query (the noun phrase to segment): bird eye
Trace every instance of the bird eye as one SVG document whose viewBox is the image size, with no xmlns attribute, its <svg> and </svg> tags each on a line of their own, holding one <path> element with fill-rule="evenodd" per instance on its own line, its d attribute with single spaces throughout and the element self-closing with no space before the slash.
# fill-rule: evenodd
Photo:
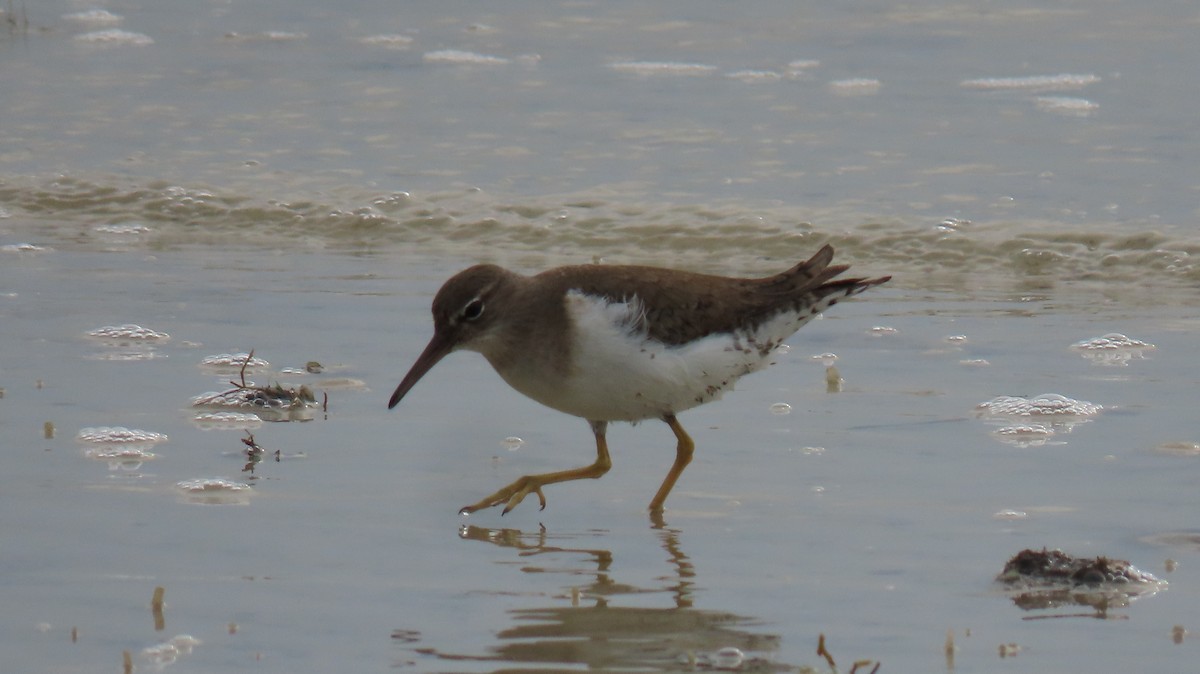
<svg viewBox="0 0 1200 674">
<path fill-rule="evenodd" d="M 482 314 L 484 310 L 484 304 L 482 300 L 478 298 L 475 298 L 468 303 L 463 309 L 461 314 L 464 319 L 469 321 L 473 321 L 479 318 Z"/>
</svg>

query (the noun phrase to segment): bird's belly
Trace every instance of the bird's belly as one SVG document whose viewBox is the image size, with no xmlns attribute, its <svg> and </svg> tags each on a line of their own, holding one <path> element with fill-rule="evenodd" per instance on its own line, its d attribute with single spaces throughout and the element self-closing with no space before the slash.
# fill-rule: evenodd
<svg viewBox="0 0 1200 674">
<path fill-rule="evenodd" d="M 601 353 L 579 359 L 558 400 L 549 406 L 593 420 L 634 421 L 678 413 L 718 398 L 742 376 L 763 367 L 765 359 L 756 352 L 750 354 L 736 348 L 731 335 L 710 337 L 685 347 L 668 347 L 649 341 L 634 346 L 625 357 L 613 360 Z"/>
<path fill-rule="evenodd" d="M 677 413 L 718 398 L 742 376 L 762 368 L 771 361 L 774 349 L 795 328 L 766 326 L 753 333 L 718 333 L 683 345 L 669 346 L 622 327 L 620 322 L 582 319 L 577 321 L 567 372 L 543 370 L 527 362 L 522 366 L 500 370 L 501 376 L 515 389 L 548 407 L 590 420 L 605 421 L 635 421 Z"/>
</svg>

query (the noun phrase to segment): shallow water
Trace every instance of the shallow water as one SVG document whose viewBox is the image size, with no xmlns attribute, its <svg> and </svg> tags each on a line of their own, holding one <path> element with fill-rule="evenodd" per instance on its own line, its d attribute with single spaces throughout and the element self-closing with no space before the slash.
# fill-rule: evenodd
<svg viewBox="0 0 1200 674">
<path fill-rule="evenodd" d="M 740 648 L 750 671 L 826 668 L 815 649 L 821 633 L 841 672 L 865 658 L 889 672 L 949 669 L 944 645 L 954 631 L 953 671 L 1177 671 L 1194 658 L 1197 611 L 1195 336 L 1200 323 L 1195 190 L 1194 7 L 1178 3 L 969 9 L 955 4 L 759 5 L 752 16 L 725 3 L 433 5 L 355 4 L 100 3 L 116 20 L 65 0 L 15 6 L 29 21 L 0 32 L 0 389 L 0 530 L 3 534 L 0 642 L 7 672 L 115 671 L 127 650 L 139 671 L 299 671 L 583 669 L 686 670 L 732 663 L 720 649 Z M 447 358 L 390 413 L 385 400 L 430 335 L 429 299 L 452 271 L 484 259 L 529 271 L 578 261 L 646 262 L 733 274 L 777 272 L 830 240 L 860 274 L 896 278 L 802 329 L 776 366 L 746 379 L 723 400 L 682 415 L 698 451 L 657 523 L 643 511 L 672 459 L 673 435 L 659 422 L 611 428 L 614 469 L 601 480 L 551 486 L 548 507 L 458 516 L 457 510 L 525 473 L 576 467 L 593 459 L 587 425 L 517 396 L 474 354 Z M 1015 552 L 1044 546 L 1127 559 L 1170 585 L 1127 606 L 1023 611 L 991 582 Z M 197 426 L 190 400 L 240 377 L 198 365 L 207 356 L 253 351 L 272 365 L 246 379 L 313 386 L 329 403 L 309 421 L 249 427 L 264 460 L 245 472 L 246 429 Z M 1099 414 L 1006 444 L 1001 428 L 1039 420 L 980 418 L 975 407 L 997 397 L 1050 393 L 1101 405 Z M 80 430 L 114 426 L 166 434 L 142 463 L 89 457 Z M 1156 346 L 1117 365 L 1096 365 L 1071 345 L 1117 332 Z M 128 323 L 171 335 L 150 348 L 105 345 L 87 332 Z M 218 506 L 181 490 L 178 483 L 217 478 L 253 486 Z M 830 394 L 819 354 L 835 352 L 843 390 Z M 161 628 L 150 606 L 155 586 L 166 589 Z M 315 359 L 322 374 L 279 374 Z"/>
<path fill-rule="evenodd" d="M 586 425 L 513 395 L 478 357 L 460 353 L 437 367 L 395 411 L 384 412 L 385 398 L 427 337 L 427 301 L 449 261 L 314 254 L 280 257 L 224 251 L 221 257 L 197 253 L 125 254 L 67 253 L 9 258 L 0 275 L 4 296 L 6 467 L 2 503 L 11 550 L 4 590 L 10 658 L 21 671 L 91 669 L 184 633 L 203 641 L 176 666 L 209 670 L 256 666 L 276 671 L 402 666 L 423 671 L 478 671 L 549 664 L 666 669 L 732 645 L 771 667 L 816 666 L 815 639 L 824 632 L 835 658 L 881 660 L 886 672 L 943 667 L 946 629 L 956 630 L 956 671 L 989 671 L 1001 644 L 1017 643 L 1029 672 L 1081 667 L 1104 672 L 1113 659 L 1169 670 L 1189 655 L 1191 641 L 1172 645 L 1171 627 L 1194 624 L 1196 535 L 1189 501 L 1195 457 L 1155 451 L 1162 443 L 1196 441 L 1189 402 L 1200 375 L 1188 353 L 1197 316 L 1126 307 L 1060 309 L 1048 300 L 975 299 L 883 289 L 845 305 L 800 332 L 777 365 L 744 381 L 727 399 L 683 415 L 699 448 L 658 529 L 642 510 L 670 462 L 673 437 L 661 423 L 613 427 L 614 469 L 601 480 L 551 487 L 545 512 L 528 502 L 503 518 L 493 510 L 462 519 L 455 510 L 524 473 L 583 465 L 593 452 Z M 262 448 L 284 454 L 244 474 L 240 431 L 201 430 L 191 424 L 190 397 L 225 384 L 197 365 L 208 354 L 252 349 L 278 367 L 320 360 L 329 371 L 283 380 L 363 379 L 367 390 L 331 388 L 328 410 L 309 423 L 270 423 L 251 431 Z M 1171 582 L 1168 589 L 1094 621 L 1085 606 L 1043 613 L 1077 618 L 1032 621 L 990 582 L 1008 557 L 1026 546 L 1123 557 Z M 1044 446 L 1019 448 L 998 442 L 972 408 L 998 395 L 1055 392 L 1101 404 L 1105 410 Z M 132 469 L 86 458 L 75 433 L 102 424 L 166 433 L 154 459 Z M 151 361 L 112 361 L 83 332 L 127 319 L 172 335 Z M 1094 366 L 1069 348 L 1075 341 L 1121 329 L 1157 346 L 1150 356 L 1121 367 Z M 212 476 L 254 484 L 246 505 L 194 506 L 174 486 L 181 481 Z M 824 367 L 810 356 L 837 352 L 844 391 L 826 393 Z M 154 586 L 166 588 L 165 632 L 154 632 L 148 604 Z M 526 441 L 516 452 L 503 446 L 510 435 Z M 43 421 L 55 424 L 56 438 L 42 439 Z"/>
</svg>

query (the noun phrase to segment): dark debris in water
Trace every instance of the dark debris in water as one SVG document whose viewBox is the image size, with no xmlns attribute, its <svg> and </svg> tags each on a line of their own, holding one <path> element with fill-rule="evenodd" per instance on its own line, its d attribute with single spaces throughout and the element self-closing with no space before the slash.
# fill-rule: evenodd
<svg viewBox="0 0 1200 674">
<path fill-rule="evenodd" d="M 298 420 L 309 420 L 302 412 L 318 406 L 314 391 L 306 385 L 288 388 L 278 383 L 263 386 L 255 385 L 246 381 L 245 373 L 247 364 L 253 360 L 254 351 L 250 350 L 241 367 L 239 381 L 228 382 L 235 388 L 205 396 L 193 400 L 193 406 L 227 406 L 248 407 L 265 412 L 287 412 L 293 414 L 259 414 L 264 420 L 273 421 Z M 328 398 L 326 394 L 323 401 L 319 405 L 323 410 L 328 411 Z"/>
<path fill-rule="evenodd" d="M 1044 548 L 1040 550 L 1024 549 L 1007 561 L 996 581 L 1017 592 L 1012 597 L 1015 604 L 1025 610 L 1049 609 L 1074 605 L 1090 607 L 1097 611 L 1089 617 L 1109 618 L 1108 609 L 1125 607 L 1138 597 L 1152 595 L 1166 586 L 1165 582 L 1123 560 L 1103 556 L 1091 557 L 1077 557 L 1056 549 L 1050 550 Z"/>
<path fill-rule="evenodd" d="M 1061 584 L 1095 586 L 1106 584 L 1146 583 L 1157 584 L 1162 582 L 1152 575 L 1138 569 L 1126 561 L 1102 556 L 1091 558 L 1082 558 L 1073 556 L 1056 549 L 1051 551 L 1044 548 L 1040 551 L 1024 549 L 1008 561 L 997 580 L 1007 584 L 1024 583 L 1028 585 L 1047 584 Z"/>
<path fill-rule="evenodd" d="M 268 455 L 269 451 L 258 444 L 253 434 L 246 430 L 247 437 L 241 439 L 241 442 L 246 446 L 245 453 L 247 462 L 241 471 L 250 473 L 253 480 L 255 467 Z M 280 461 L 281 453 L 278 449 L 273 452 L 274 459 L 277 463 Z"/>
</svg>

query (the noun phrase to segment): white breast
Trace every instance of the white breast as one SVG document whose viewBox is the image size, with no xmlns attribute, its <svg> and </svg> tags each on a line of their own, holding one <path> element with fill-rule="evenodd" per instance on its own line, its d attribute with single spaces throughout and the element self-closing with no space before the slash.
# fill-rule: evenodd
<svg viewBox="0 0 1200 674">
<path fill-rule="evenodd" d="M 573 329 L 570 369 L 567 378 L 533 367 L 520 367 L 500 373 L 511 386 L 549 407 L 591 420 L 634 421 L 677 413 L 721 397 L 743 375 L 760 369 L 769 363 L 775 348 L 812 316 L 806 312 L 802 317 L 785 311 L 751 332 L 715 334 L 683 345 L 668 346 L 653 340 L 636 327 L 642 308 L 638 300 L 615 303 L 572 290 L 565 296 L 566 307 Z"/>
</svg>

